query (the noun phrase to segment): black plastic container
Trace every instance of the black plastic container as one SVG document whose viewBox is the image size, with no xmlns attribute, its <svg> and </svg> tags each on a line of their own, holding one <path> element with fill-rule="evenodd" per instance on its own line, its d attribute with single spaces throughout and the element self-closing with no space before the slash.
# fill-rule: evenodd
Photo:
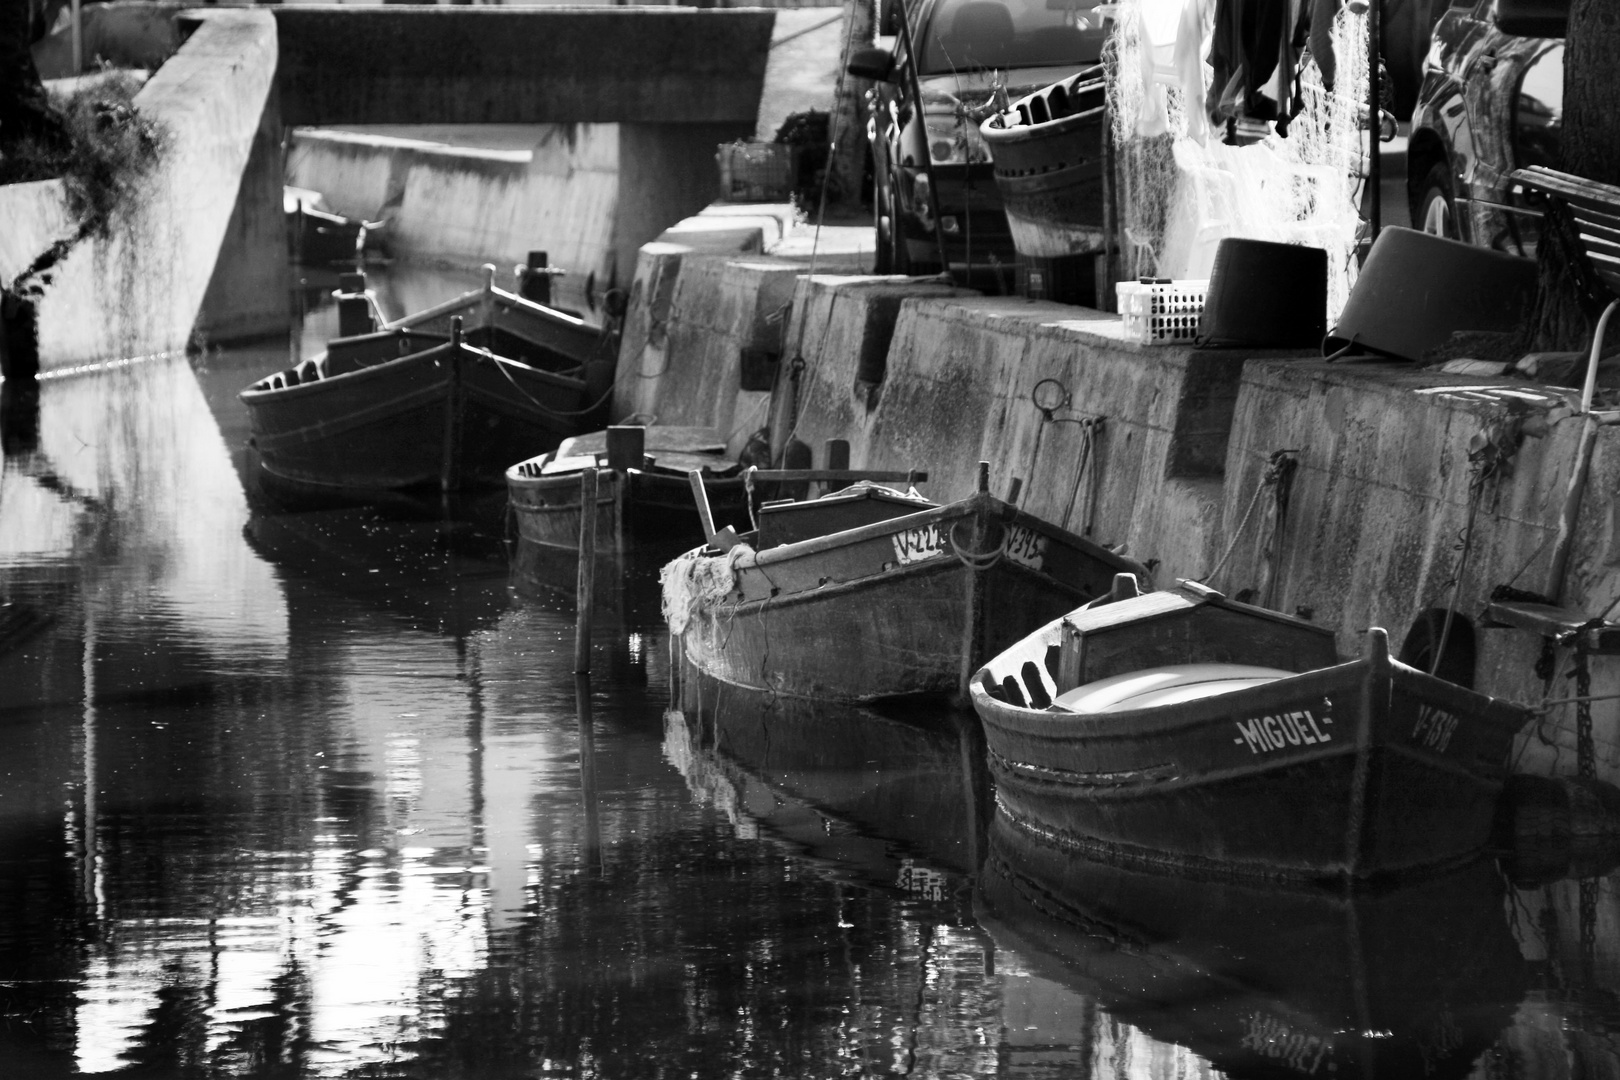
<svg viewBox="0 0 1620 1080">
<path fill-rule="evenodd" d="M 1322 249 L 1300 245 L 1227 237 L 1218 243 L 1196 343 L 1202 346 L 1317 349 L 1326 333 L 1327 283 L 1327 253 Z"/>
</svg>

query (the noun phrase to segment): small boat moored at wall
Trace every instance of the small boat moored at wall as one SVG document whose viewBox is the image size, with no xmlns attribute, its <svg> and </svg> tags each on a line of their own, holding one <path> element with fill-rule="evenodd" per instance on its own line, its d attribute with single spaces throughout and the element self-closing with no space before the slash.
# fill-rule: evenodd
<svg viewBox="0 0 1620 1080">
<path fill-rule="evenodd" d="M 332 340 L 324 353 L 257 381 L 239 394 L 249 414 L 252 443 L 264 472 L 276 480 L 307 488 L 396 490 L 435 486 L 447 491 L 501 486 L 510 464 L 555 447 L 565 438 L 595 426 L 611 386 L 613 358 L 608 332 L 493 286 L 494 267 L 486 266 L 484 287 L 375 329 L 375 301 L 362 290 L 339 293 L 340 320 L 350 315 L 342 307 L 358 308 L 362 331 Z"/>
<path fill-rule="evenodd" d="M 519 462 L 506 470 L 508 504 L 514 520 L 519 548 L 539 547 L 577 554 L 580 536 L 581 472 L 598 468 L 596 552 L 619 552 L 630 546 L 668 549 L 670 555 L 705 539 L 701 518 L 694 504 L 688 473 L 701 470 L 712 506 L 730 522 L 747 522 L 746 492 L 740 462 L 724 456 L 725 441 L 711 428 L 651 425 L 644 428 L 619 426 L 566 439 L 555 450 Z M 622 456 L 613 437 L 622 434 L 639 436 Z"/>
<path fill-rule="evenodd" d="M 289 255 L 293 263 L 306 266 L 357 265 L 365 261 L 368 241 L 384 223 L 380 221 L 370 222 L 335 213 L 326 207 L 321 192 L 289 185 L 284 188 L 284 210 L 287 221 Z"/>
<path fill-rule="evenodd" d="M 1136 596 L 1132 582 L 1116 587 L 1122 598 L 1080 608 L 1045 625 L 990 661 L 971 681 L 971 701 L 983 721 L 999 807 L 1017 826 L 1090 857 L 1220 876 L 1281 880 L 1363 880 L 1425 873 L 1474 857 L 1488 845 L 1513 738 L 1530 716 L 1526 709 L 1463 688 L 1390 659 L 1384 630 L 1369 629 L 1362 658 L 1341 663 L 1330 631 L 1291 617 L 1232 601 L 1197 584 Z"/>
<path fill-rule="evenodd" d="M 867 484 L 806 501 L 761 504 L 758 532 L 723 551 L 713 547 L 684 554 L 661 572 L 664 612 L 687 661 L 705 674 L 736 686 L 794 696 L 853 702 L 912 696 L 963 694 L 966 676 L 1035 621 L 1106 592 L 1115 572 L 1146 573 L 1131 560 L 1040 520 L 988 494 L 988 463 L 981 463 L 977 493 L 944 506 L 911 493 Z M 788 475 L 761 470 L 758 477 L 786 480 Z"/>
</svg>

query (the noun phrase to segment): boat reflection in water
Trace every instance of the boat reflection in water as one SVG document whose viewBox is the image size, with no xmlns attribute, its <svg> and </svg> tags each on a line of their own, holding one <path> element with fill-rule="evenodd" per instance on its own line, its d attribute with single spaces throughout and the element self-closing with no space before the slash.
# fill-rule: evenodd
<svg viewBox="0 0 1620 1080">
<path fill-rule="evenodd" d="M 687 664 L 675 692 L 679 704 L 666 717 L 666 755 L 677 764 L 698 799 L 713 802 L 738 819 L 763 825 L 816 861 L 840 864 L 871 884 L 894 885 L 936 900 L 959 894 L 966 897 L 980 854 L 981 815 L 986 802 L 986 776 L 978 725 L 969 717 L 948 712 L 889 715 L 855 705 L 836 706 L 741 689 L 700 674 Z"/>
<path fill-rule="evenodd" d="M 1352 896 L 1180 878 L 1094 863 L 1030 835 L 998 813 L 990 823 L 987 856 L 979 877 L 977 915 L 999 946 L 1016 953 L 1031 970 L 1095 1002 L 1110 1015 L 1158 1039 L 1188 1048 L 1230 1076 L 1442 1077 L 1466 1075 L 1508 1025 L 1528 986 L 1527 968 L 1505 917 L 1506 884 L 1490 860 L 1387 891 Z"/>
</svg>

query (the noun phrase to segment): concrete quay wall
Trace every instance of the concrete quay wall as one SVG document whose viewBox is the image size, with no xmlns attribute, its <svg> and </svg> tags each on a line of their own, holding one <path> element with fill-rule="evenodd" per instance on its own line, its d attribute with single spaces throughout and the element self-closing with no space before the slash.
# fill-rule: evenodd
<svg viewBox="0 0 1620 1080">
<path fill-rule="evenodd" d="M 1568 413 L 1571 392 L 1503 380 L 1489 382 L 1381 362 L 1328 363 L 1313 355 L 1143 346 L 1126 340 L 1119 317 L 1079 308 L 965 293 L 938 281 L 848 274 L 860 260 L 833 252 L 817 275 L 763 222 L 708 249 L 680 243 L 677 229 L 641 253 L 620 363 L 616 414 L 721 426 L 736 450 L 766 415 L 774 453 L 796 438 L 821 462 L 826 439 L 847 439 L 854 467 L 927 469 L 926 495 L 946 501 L 969 492 L 978 460 L 990 460 L 994 492 L 1022 480 L 1022 507 L 1148 563 L 1160 587 L 1187 576 L 1284 611 L 1308 610 L 1312 620 L 1335 629 L 1343 655 L 1358 653 L 1368 626 L 1385 627 L 1395 651 L 1432 642 L 1445 608 L 1456 610 L 1447 651 L 1472 643 L 1476 688 L 1526 703 L 1574 695 L 1570 650 L 1560 650 L 1551 686 L 1536 672 L 1543 639 L 1527 631 L 1487 626 L 1480 617 L 1496 585 L 1546 591 L 1549 555 L 1582 424 Z M 1563 599 L 1595 615 L 1620 593 L 1620 546 L 1612 495 L 1620 485 L 1620 427 L 1599 434 Z M 1523 735 L 1517 768 L 1548 773 L 1574 772 L 1575 710 L 1563 706 Z M 1515 452 L 1470 511 L 1471 460 L 1487 432 L 1519 418 L 1530 433 L 1505 439 Z M 1594 742 L 1600 775 L 1620 781 L 1620 720 L 1612 703 L 1594 705 Z M 772 391 L 741 390 L 739 357 L 744 347 L 777 349 L 783 359 Z M 1263 479 L 1279 449 L 1296 460 L 1285 505 Z M 1593 694 L 1620 692 L 1620 662 L 1592 656 Z M 1473 519 L 1467 565 L 1458 573 L 1469 517 Z M 1075 422 L 1100 416 L 1099 429 Z"/>
<path fill-rule="evenodd" d="M 528 149 L 491 149 L 451 146 L 367 132 L 298 128 L 289 135 L 286 160 L 286 182 L 320 191 L 335 212 L 384 224 L 378 240 L 392 255 L 416 261 L 473 267 L 492 260 L 505 267 L 524 261 L 531 250 L 546 250 L 552 264 L 569 271 L 569 295 L 583 292 L 586 276 L 594 276 L 597 296 L 611 284 L 629 283 L 640 248 L 668 226 L 702 209 L 716 192 L 715 147 L 738 134 L 735 124 L 563 124 L 524 125 Z"/>
</svg>

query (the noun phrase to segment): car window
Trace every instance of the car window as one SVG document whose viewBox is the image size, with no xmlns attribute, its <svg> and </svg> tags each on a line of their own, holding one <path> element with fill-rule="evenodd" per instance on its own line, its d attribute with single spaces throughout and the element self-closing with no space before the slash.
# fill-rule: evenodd
<svg viewBox="0 0 1620 1080">
<path fill-rule="evenodd" d="M 1563 65 L 1564 45 L 1560 43 L 1540 53 L 1526 66 L 1514 104 L 1514 134 L 1518 167 L 1541 165 L 1559 169 L 1561 160 L 1560 150 L 1564 80 Z"/>
<path fill-rule="evenodd" d="M 1105 19 L 1095 11 L 1099 0 L 941 0 L 932 6 L 923 34 L 920 74 L 931 75 L 985 68 L 1007 69 L 1096 63 L 1107 35 Z"/>
</svg>

